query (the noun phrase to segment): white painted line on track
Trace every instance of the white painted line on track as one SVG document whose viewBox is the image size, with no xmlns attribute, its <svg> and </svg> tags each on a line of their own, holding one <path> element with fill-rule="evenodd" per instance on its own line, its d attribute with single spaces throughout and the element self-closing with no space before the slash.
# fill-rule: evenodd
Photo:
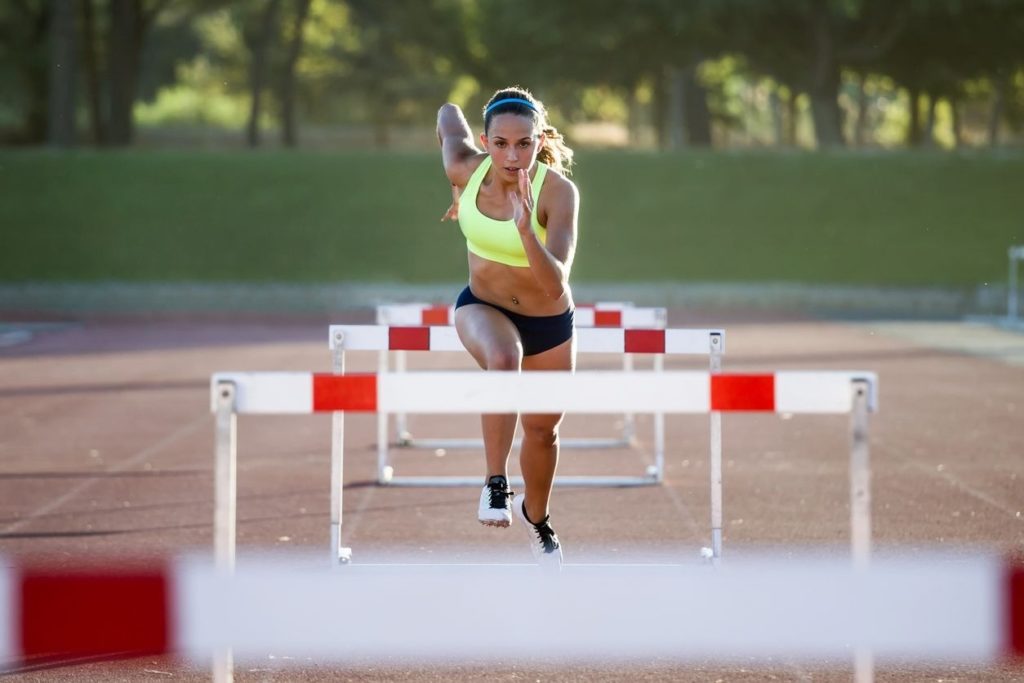
<svg viewBox="0 0 1024 683">
<path fill-rule="evenodd" d="M 103 479 L 103 475 L 127 470 L 166 447 L 175 441 L 193 432 L 199 427 L 208 427 L 210 422 L 209 416 L 205 414 L 181 427 L 159 441 L 147 447 L 113 467 L 96 473 L 94 477 L 83 480 L 62 495 L 37 508 L 24 517 L 0 529 L 0 534 L 10 534 L 26 526 L 35 520 L 52 512 L 96 485 L 99 481 Z"/>
</svg>

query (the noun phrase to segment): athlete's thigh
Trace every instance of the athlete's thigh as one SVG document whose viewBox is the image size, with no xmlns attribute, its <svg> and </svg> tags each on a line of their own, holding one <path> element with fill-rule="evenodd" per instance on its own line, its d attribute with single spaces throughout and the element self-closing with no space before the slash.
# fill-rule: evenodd
<svg viewBox="0 0 1024 683">
<path fill-rule="evenodd" d="M 525 356 L 522 363 L 523 370 L 574 370 L 576 353 L 576 335 L 574 331 L 573 337 L 557 346 L 537 354 Z"/>
<path fill-rule="evenodd" d="M 517 369 L 522 358 L 522 344 L 518 331 L 512 322 L 501 312 L 490 306 L 482 304 L 468 304 L 455 309 L 455 325 L 458 336 L 466 348 L 482 368 L 492 367 L 496 364 L 502 366 L 513 365 Z"/>
<path fill-rule="evenodd" d="M 575 332 L 572 338 L 553 348 L 540 353 L 524 357 L 523 362 L 523 370 L 542 371 L 570 371 L 574 369 L 575 361 Z M 556 429 L 562 418 L 563 414 L 552 414 L 522 413 L 521 420 L 523 428 L 528 434 L 535 431 L 546 433 Z"/>
</svg>

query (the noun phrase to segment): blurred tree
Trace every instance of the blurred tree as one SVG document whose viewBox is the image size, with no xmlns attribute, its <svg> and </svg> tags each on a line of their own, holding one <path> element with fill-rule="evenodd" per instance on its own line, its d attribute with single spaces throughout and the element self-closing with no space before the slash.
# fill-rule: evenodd
<svg viewBox="0 0 1024 683">
<path fill-rule="evenodd" d="M 349 13 L 357 33 L 356 44 L 341 48 L 339 57 L 351 67 L 338 81 L 348 92 L 358 92 L 367 104 L 370 121 L 373 127 L 375 144 L 381 148 L 390 145 L 390 128 L 399 123 L 423 122 L 448 95 L 455 75 L 453 56 L 466 56 L 470 51 L 464 47 L 462 3 L 457 0 L 394 0 L 384 3 L 373 0 L 348 0 Z"/>
<path fill-rule="evenodd" d="M 842 114 L 838 100 L 842 68 L 870 64 L 890 50 L 909 22 L 911 3 L 891 3 L 886 0 L 775 0 L 769 3 L 756 0 L 732 0 L 730 7 L 733 13 L 733 47 L 747 57 L 752 68 L 772 77 L 795 92 L 806 93 L 809 97 L 816 141 L 819 147 L 837 147 L 845 144 L 842 132 Z"/>
<path fill-rule="evenodd" d="M 14 85 L 19 95 L 22 122 L 19 129 L 11 134 L 12 141 L 38 145 L 46 140 L 48 119 L 48 92 L 49 70 L 48 40 L 51 20 L 51 5 L 49 0 L 13 0 L 0 3 L 0 42 L 11 60 L 15 81 Z"/>
<path fill-rule="evenodd" d="M 725 43 L 719 2 L 705 0 L 680 3 L 670 0 L 647 0 L 627 6 L 614 0 L 596 0 L 586 3 L 553 3 L 542 0 L 525 0 L 515 4 L 494 0 L 481 2 L 480 34 L 497 37 L 512 49 L 498 49 L 472 66 L 476 77 L 485 82 L 505 83 L 524 81 L 536 87 L 562 88 L 575 92 L 589 86 L 607 86 L 617 92 L 633 108 L 637 91 L 650 87 L 655 126 L 660 146 L 673 149 L 686 145 L 709 145 L 711 141 L 711 117 L 705 85 L 698 76 L 698 67 L 704 60 L 719 55 Z M 527 50 L 514 49 L 518 45 L 529 45 Z"/>
<path fill-rule="evenodd" d="M 995 145 L 1009 92 L 1012 73 L 1024 63 L 1024 2 L 1017 0 L 931 0 L 912 3 L 911 19 L 906 30 L 890 51 L 872 65 L 875 71 L 889 75 L 908 90 L 908 108 L 907 144 L 913 146 L 933 144 L 936 104 L 944 98 L 951 104 L 954 137 L 959 144 L 961 136 L 958 113 L 964 100 L 981 95 L 991 101 L 988 131 L 989 143 Z M 980 80 L 988 84 L 972 95 L 968 84 Z M 922 112 L 922 100 L 927 108 Z"/>
<path fill-rule="evenodd" d="M 279 80 L 279 100 L 281 111 L 281 138 L 284 145 L 290 147 L 296 146 L 297 142 L 296 117 L 295 113 L 296 103 L 295 93 L 296 85 L 296 67 L 303 48 L 305 24 L 309 14 L 311 0 L 295 0 L 295 14 L 288 38 L 286 55 Z"/>
<path fill-rule="evenodd" d="M 250 53 L 250 75 L 249 79 L 250 97 L 250 112 L 246 132 L 246 142 L 251 147 L 258 147 L 261 141 L 260 128 L 260 119 L 263 97 L 263 92 L 267 78 L 268 61 L 275 42 L 276 23 L 281 0 L 266 0 L 261 8 L 248 8 L 256 11 L 246 11 L 243 34 L 245 43 Z"/>
<path fill-rule="evenodd" d="M 106 141 L 106 129 L 102 103 L 100 69 L 100 49 L 96 24 L 97 20 L 93 0 L 80 0 L 81 12 L 81 44 L 82 66 L 84 73 L 88 118 L 92 141 L 98 145 L 104 145 Z"/>
<path fill-rule="evenodd" d="M 75 143 L 76 85 L 76 76 L 78 69 L 77 37 L 75 7 L 71 0 L 51 0 L 48 100 L 48 143 L 56 147 L 72 147 Z"/>
<path fill-rule="evenodd" d="M 134 139 L 134 120 L 133 111 L 138 93 L 142 52 L 147 36 L 157 17 L 168 5 L 171 0 L 110 0 L 108 80 L 109 108 L 109 120 L 106 130 L 106 143 L 116 146 L 130 145 Z"/>
</svg>

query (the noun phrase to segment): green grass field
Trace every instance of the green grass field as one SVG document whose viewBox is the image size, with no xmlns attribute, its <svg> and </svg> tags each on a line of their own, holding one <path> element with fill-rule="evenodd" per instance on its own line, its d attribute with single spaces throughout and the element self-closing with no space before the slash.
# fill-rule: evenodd
<svg viewBox="0 0 1024 683">
<path fill-rule="evenodd" d="M 465 278 L 465 246 L 456 224 L 438 222 L 450 198 L 437 154 L 403 153 L 172 152 L 166 151 L 96 152 L 0 151 L 0 281 L 208 281 L 321 282 L 344 281 L 451 282 Z M 614 152 L 580 152 L 575 178 L 583 196 L 574 281 L 779 282 L 846 284 L 966 286 L 1006 280 L 1006 246 L 1024 243 L 1024 155 L 741 153 L 654 154 Z"/>
</svg>

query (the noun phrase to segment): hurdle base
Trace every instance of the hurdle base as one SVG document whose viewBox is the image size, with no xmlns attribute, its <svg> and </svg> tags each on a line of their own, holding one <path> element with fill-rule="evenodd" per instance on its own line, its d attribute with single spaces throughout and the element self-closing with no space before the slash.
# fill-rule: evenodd
<svg viewBox="0 0 1024 683">
<path fill-rule="evenodd" d="M 417 439 L 405 433 L 392 445 L 397 448 L 428 449 L 441 449 L 462 450 L 481 449 L 485 446 L 481 439 L 460 439 L 456 438 L 444 439 Z M 560 447 L 567 449 L 596 449 L 637 448 L 638 444 L 635 438 L 573 438 L 560 440 Z M 522 442 L 521 438 L 516 438 L 512 445 L 516 448 L 521 447 Z"/>
<path fill-rule="evenodd" d="M 591 476 L 587 475 L 555 477 L 554 486 L 589 487 L 621 487 L 658 485 L 661 480 L 656 474 L 652 475 L 648 474 L 643 476 Z M 383 478 L 377 481 L 380 486 L 407 487 L 480 487 L 484 484 L 482 476 L 471 477 L 461 476 L 446 477 L 442 476 L 392 476 L 388 479 Z M 510 477 L 509 486 L 524 486 L 522 477 Z"/>
</svg>

